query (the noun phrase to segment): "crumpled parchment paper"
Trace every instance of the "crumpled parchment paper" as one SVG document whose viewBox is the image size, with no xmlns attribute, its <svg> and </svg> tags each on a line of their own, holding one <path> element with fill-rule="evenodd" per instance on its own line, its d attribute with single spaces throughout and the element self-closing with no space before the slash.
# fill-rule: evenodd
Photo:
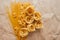
<svg viewBox="0 0 60 40">
<path fill-rule="evenodd" d="M 29 2 L 33 5 L 34 5 L 36 10 L 41 12 L 42 16 L 43 26 L 43 28 L 34 32 L 29 34 L 27 38 L 27 40 L 60 40 L 60 6 L 58 4 L 60 3 L 59 0 L 19 0 L 21 2 Z M 10 5 L 8 4 L 12 1 L 10 0 L 0 0 L 0 40 L 16 40 L 16 38 L 14 34 L 13 35 L 13 30 L 11 26 L 12 26 L 9 20 L 6 12 L 5 11 L 5 6 L 9 5 L 8 6 Z M 15 0 L 11 0 L 13 1 Z M 17 1 L 18 1 L 18 0 L 17 0 Z"/>
</svg>

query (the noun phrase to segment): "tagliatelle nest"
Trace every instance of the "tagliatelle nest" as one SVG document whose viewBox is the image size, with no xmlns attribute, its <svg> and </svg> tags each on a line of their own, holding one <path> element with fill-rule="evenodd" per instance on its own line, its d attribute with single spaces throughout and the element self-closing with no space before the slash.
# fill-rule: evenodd
<svg viewBox="0 0 60 40">
<path fill-rule="evenodd" d="M 26 37 L 30 32 L 34 32 L 37 28 L 38 29 L 42 28 L 41 15 L 41 13 L 40 12 L 36 12 L 33 6 L 29 3 L 23 3 L 17 2 L 19 3 L 12 3 L 10 8 L 12 9 L 9 11 L 8 10 L 9 17 L 13 26 L 13 28 L 15 32 L 16 35 L 22 37 Z"/>
</svg>

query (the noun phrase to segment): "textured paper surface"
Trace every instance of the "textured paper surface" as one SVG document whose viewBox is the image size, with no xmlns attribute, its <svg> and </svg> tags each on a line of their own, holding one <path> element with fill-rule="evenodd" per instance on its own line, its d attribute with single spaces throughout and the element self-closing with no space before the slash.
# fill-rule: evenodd
<svg viewBox="0 0 60 40">
<path fill-rule="evenodd" d="M 43 23 L 44 27 L 41 29 L 29 34 L 27 38 L 27 40 L 60 40 L 60 4 L 59 6 L 60 2 L 59 0 L 19 0 L 22 2 L 29 2 L 33 5 L 35 6 L 36 10 L 40 11 L 42 15 L 43 17 L 44 15 L 43 19 Z M 13 28 L 12 30 L 11 23 L 9 21 L 7 14 L 5 11 L 4 8 L 5 10 L 4 6 L 5 8 L 5 5 L 9 5 L 10 1 L 11 0 L 0 0 L 0 40 L 16 40 L 16 38 L 13 33 Z M 45 19 L 44 20 L 44 18 L 45 18 Z"/>
</svg>

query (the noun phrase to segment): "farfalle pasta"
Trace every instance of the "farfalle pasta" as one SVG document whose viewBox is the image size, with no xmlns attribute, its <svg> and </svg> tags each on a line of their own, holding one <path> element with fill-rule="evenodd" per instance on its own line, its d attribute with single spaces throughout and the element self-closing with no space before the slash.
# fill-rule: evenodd
<svg viewBox="0 0 60 40">
<path fill-rule="evenodd" d="M 8 11 L 8 15 L 10 20 L 12 24 L 12 26 L 14 30 L 16 37 L 17 35 L 18 40 L 22 39 L 20 37 L 24 38 L 25 37 L 31 32 L 33 32 L 37 29 L 40 29 L 42 26 L 41 17 L 41 13 L 40 12 L 36 12 L 33 6 L 29 3 L 24 3 L 16 2 L 18 3 L 15 2 L 13 3 L 11 3 L 11 9 L 12 10 Z"/>
</svg>

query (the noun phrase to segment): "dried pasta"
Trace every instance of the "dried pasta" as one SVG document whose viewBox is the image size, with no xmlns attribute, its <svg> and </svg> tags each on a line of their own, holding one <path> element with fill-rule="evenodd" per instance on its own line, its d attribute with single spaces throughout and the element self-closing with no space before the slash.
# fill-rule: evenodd
<svg viewBox="0 0 60 40">
<path fill-rule="evenodd" d="M 12 26 L 16 35 L 18 38 L 20 40 L 20 37 L 26 37 L 30 32 L 34 32 L 36 29 L 40 29 L 42 26 L 41 17 L 41 13 L 40 12 L 36 12 L 33 6 L 29 3 L 24 3 L 16 2 L 18 3 L 14 2 L 16 3 L 11 3 L 11 11 L 8 12 L 10 20 L 13 26 Z"/>
<path fill-rule="evenodd" d="M 28 35 L 28 31 L 27 28 L 21 28 L 19 32 L 20 36 L 22 37 L 26 37 Z"/>
<path fill-rule="evenodd" d="M 34 32 L 35 30 L 35 25 L 31 24 L 30 23 L 27 27 L 29 32 Z"/>
</svg>

